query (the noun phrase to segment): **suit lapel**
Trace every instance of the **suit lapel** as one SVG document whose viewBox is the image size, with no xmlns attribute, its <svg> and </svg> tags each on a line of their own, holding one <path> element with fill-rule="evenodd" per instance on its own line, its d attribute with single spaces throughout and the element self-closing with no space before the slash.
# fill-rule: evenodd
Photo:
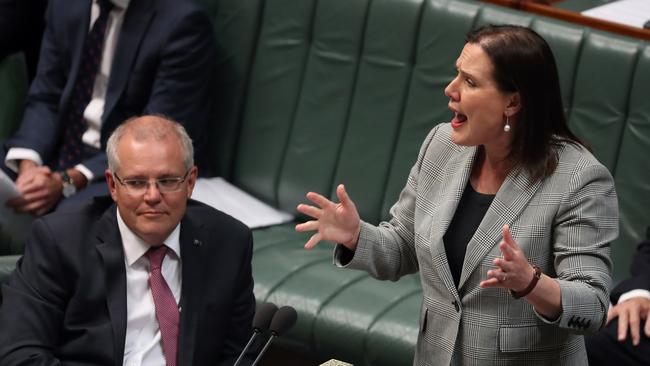
<svg viewBox="0 0 650 366">
<path fill-rule="evenodd" d="M 203 294 L 205 259 L 207 256 L 204 254 L 207 249 L 203 243 L 208 243 L 208 238 L 204 236 L 204 231 L 201 223 L 191 219 L 191 215 L 187 213 L 181 222 L 180 242 L 182 266 L 181 315 L 180 322 L 179 349 L 179 355 L 180 365 L 190 365 L 192 364 L 197 324 L 201 309 Z M 210 238 L 213 243 L 216 238 Z"/>
<path fill-rule="evenodd" d="M 105 273 L 105 281 L 107 302 L 107 306 L 111 323 L 113 328 L 113 344 L 115 356 L 115 365 L 118 366 L 122 364 L 124 352 L 126 328 L 126 315 L 127 311 L 126 296 L 126 274 L 122 244 L 116 217 L 116 209 L 114 205 L 111 209 L 107 210 L 100 220 L 96 234 L 96 247 L 102 259 Z"/>
<path fill-rule="evenodd" d="M 149 25 L 155 14 L 155 4 L 150 0 L 139 0 L 135 1 L 131 1 L 127 9 L 119 36 L 110 74 L 106 97 L 106 105 L 104 110 L 103 121 L 111 113 L 124 89 L 132 70 L 134 61 L 139 49 L 140 44 L 144 36 Z"/>
<path fill-rule="evenodd" d="M 499 190 L 475 233 L 468 244 L 458 289 L 463 287 L 469 277 L 491 250 L 502 240 L 501 229 L 505 224 L 512 224 L 523 211 L 541 184 L 541 180 L 537 180 L 534 184 L 530 184 L 530 176 L 523 168 L 515 168 L 510 173 Z"/>
<path fill-rule="evenodd" d="M 444 258 L 444 262 L 448 265 L 438 269 L 440 275 L 450 292 L 457 295 L 457 291 L 449 266 L 443 240 L 444 233 L 446 232 L 452 220 L 457 207 L 470 176 L 473 164 L 477 151 L 476 147 L 465 148 L 455 147 L 463 150 L 454 156 L 451 161 L 445 163 L 445 170 L 442 175 L 444 180 L 444 187 L 440 191 L 435 193 L 437 197 L 429 197 L 430 202 L 440 202 L 440 207 L 432 217 L 431 240 L 431 249 L 434 259 L 434 263 L 439 262 L 434 258 Z"/>
</svg>

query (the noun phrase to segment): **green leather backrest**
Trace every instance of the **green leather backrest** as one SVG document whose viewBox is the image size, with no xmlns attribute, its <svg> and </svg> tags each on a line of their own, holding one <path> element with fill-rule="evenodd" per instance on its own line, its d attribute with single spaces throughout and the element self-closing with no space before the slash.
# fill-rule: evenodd
<svg viewBox="0 0 650 366">
<path fill-rule="evenodd" d="M 556 55 L 567 116 L 572 129 L 591 146 L 595 154 L 615 176 L 621 203 L 621 237 L 613 246 L 617 278 L 626 274 L 631 254 L 650 220 L 650 214 L 640 209 L 648 195 L 649 170 L 632 168 L 645 160 L 644 148 L 648 149 L 647 132 L 638 130 L 648 112 L 643 94 L 650 91 L 649 84 L 638 80 L 647 76 L 647 42 L 592 30 L 581 26 L 478 2 L 437 0 L 203 0 L 215 14 L 216 36 L 224 50 L 224 79 L 231 78 L 230 100 L 242 102 L 227 108 L 225 119 L 239 122 L 229 140 L 238 132 L 232 165 L 233 182 L 266 202 L 293 213 L 307 191 L 316 191 L 332 196 L 337 183 L 345 183 L 363 218 L 374 223 L 386 218 L 404 183 L 424 136 L 435 124 L 448 121 L 450 116 L 443 90 L 455 73 L 454 63 L 464 43 L 465 33 L 478 26 L 491 23 L 511 23 L 530 26 L 547 39 Z"/>
<path fill-rule="evenodd" d="M 13 54 L 0 61 L 0 143 L 15 132 L 19 125 L 20 119 L 24 105 L 27 88 L 27 71 L 23 54 Z"/>
</svg>

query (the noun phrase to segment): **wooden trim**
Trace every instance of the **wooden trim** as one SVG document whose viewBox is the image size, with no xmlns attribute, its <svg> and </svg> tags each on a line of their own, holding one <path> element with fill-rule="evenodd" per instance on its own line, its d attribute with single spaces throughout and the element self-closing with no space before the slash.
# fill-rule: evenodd
<svg viewBox="0 0 650 366">
<path fill-rule="evenodd" d="M 542 15 L 578 24 L 584 25 L 589 27 L 645 40 L 650 40 L 650 30 L 633 27 L 596 18 L 584 16 L 579 13 L 559 8 L 557 8 L 538 2 L 522 0 L 480 0 L 480 1 Z M 559 2 L 553 0 L 550 2 Z"/>
</svg>

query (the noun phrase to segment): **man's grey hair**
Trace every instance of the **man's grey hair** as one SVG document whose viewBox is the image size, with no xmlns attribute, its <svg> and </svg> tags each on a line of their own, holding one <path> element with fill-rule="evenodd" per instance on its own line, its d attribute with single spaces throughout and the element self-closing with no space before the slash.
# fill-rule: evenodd
<svg viewBox="0 0 650 366">
<path fill-rule="evenodd" d="M 175 135 L 179 139 L 183 152 L 183 159 L 186 170 L 191 169 L 194 165 L 194 151 L 192 141 L 185 129 L 181 124 L 168 117 L 160 115 L 150 115 L 130 118 L 117 127 L 108 139 L 107 144 L 106 151 L 108 162 L 108 167 L 113 173 L 121 166 L 117 152 L 117 148 L 121 139 L 128 133 L 137 141 L 141 141 L 149 139 L 160 141 L 169 137 L 170 133 Z"/>
</svg>

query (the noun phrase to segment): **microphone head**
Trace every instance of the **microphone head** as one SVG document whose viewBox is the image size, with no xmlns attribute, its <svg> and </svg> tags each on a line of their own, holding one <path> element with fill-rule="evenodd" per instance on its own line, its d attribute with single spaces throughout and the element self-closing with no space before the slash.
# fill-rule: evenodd
<svg viewBox="0 0 650 366">
<path fill-rule="evenodd" d="M 260 332 L 266 331 L 269 327 L 274 316 L 278 310 L 278 307 L 274 304 L 270 302 L 260 304 L 255 313 L 253 321 L 253 329 Z"/>
<path fill-rule="evenodd" d="M 269 328 L 271 332 L 278 336 L 282 335 L 288 330 L 296 323 L 297 317 L 297 312 L 293 307 L 289 306 L 282 306 L 273 317 Z"/>
</svg>

